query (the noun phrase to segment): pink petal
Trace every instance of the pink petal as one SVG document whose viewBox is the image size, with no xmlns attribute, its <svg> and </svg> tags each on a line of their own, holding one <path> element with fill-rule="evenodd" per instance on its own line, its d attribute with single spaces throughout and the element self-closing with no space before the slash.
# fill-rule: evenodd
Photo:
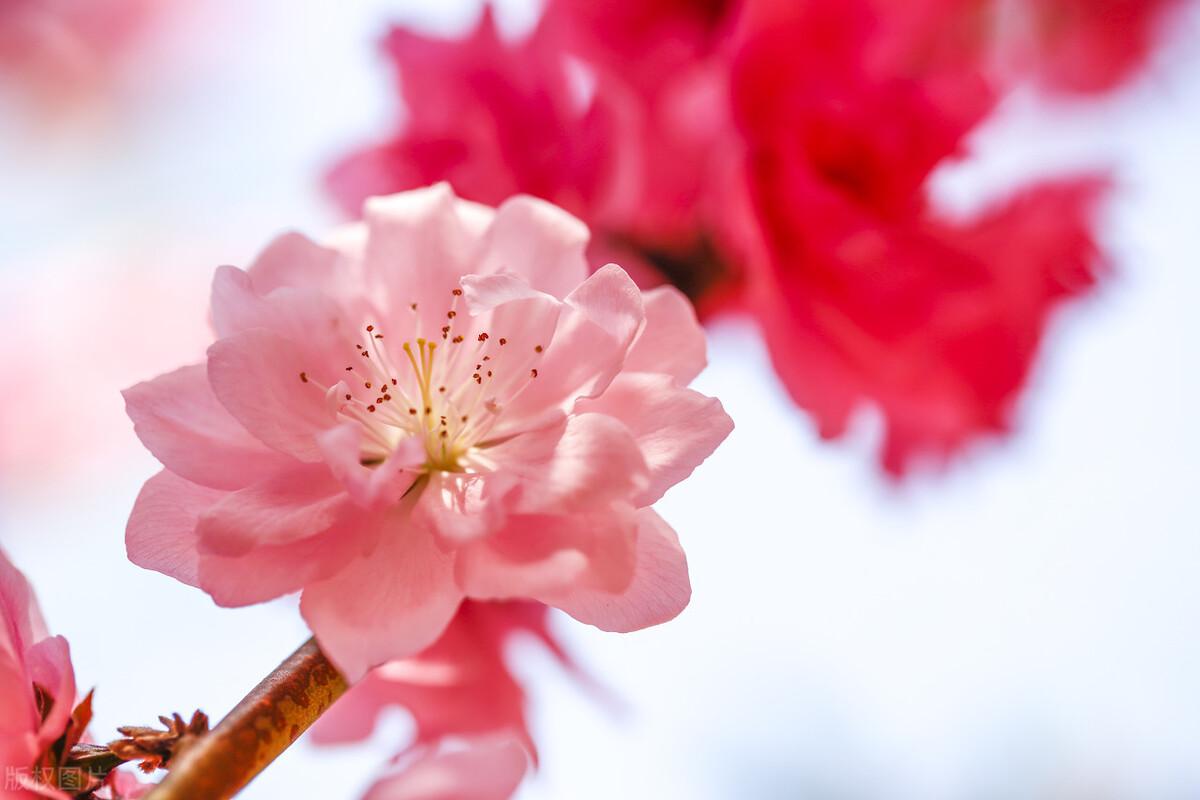
<svg viewBox="0 0 1200 800">
<path fill-rule="evenodd" d="M 496 437 L 541 427 L 554 419 L 555 415 L 568 410 L 577 398 L 599 394 L 621 369 L 632 341 L 644 319 L 640 290 L 618 266 L 610 265 L 596 272 L 568 296 L 552 340 L 545 345 L 537 376 L 507 407 L 493 430 Z"/>
<path fill-rule="evenodd" d="M 429 475 L 426 485 L 421 488 L 413 518 L 425 524 L 445 542 L 451 545 L 459 544 L 476 539 L 496 529 L 503 521 L 504 509 L 493 495 L 512 483 L 496 475 L 434 472 Z"/>
<path fill-rule="evenodd" d="M 530 196 L 516 196 L 502 203 L 497 210 L 495 218 L 482 243 L 479 266 L 476 271 L 484 274 L 502 271 L 514 272 L 524 277 L 533 288 L 562 299 L 587 278 L 588 271 L 584 253 L 589 237 L 587 225 L 554 205 Z"/>
<path fill-rule="evenodd" d="M 337 252 L 314 242 L 306 236 L 297 232 L 287 232 L 274 239 L 247 270 L 258 293 L 265 294 L 283 286 L 308 287 L 324 291 L 330 288 L 334 278 L 334 269 L 338 256 Z"/>
<path fill-rule="evenodd" d="M 623 370 L 668 374 L 676 378 L 681 385 L 688 385 L 707 365 L 706 340 L 691 303 L 679 290 L 671 286 L 660 286 L 643 293 L 646 323 L 632 345 Z"/>
<path fill-rule="evenodd" d="M 471 274 L 463 277 L 461 283 L 470 313 L 476 315 L 492 310 L 498 306 L 518 300 L 540 297 L 542 293 L 532 287 L 524 277 L 508 272 L 493 274 Z"/>
<path fill-rule="evenodd" d="M 321 455 L 315 436 L 337 423 L 333 411 L 328 407 L 323 393 L 311 384 L 304 384 L 299 377 L 320 367 L 309 362 L 292 341 L 268 330 L 257 329 L 245 331 L 217 342 L 209 348 L 208 377 L 216 397 L 249 432 L 268 446 L 304 461 L 318 461 Z"/>
<path fill-rule="evenodd" d="M 75 705 L 76 687 L 69 646 L 62 636 L 52 636 L 37 642 L 26 652 L 27 676 L 31 686 L 34 682 L 46 689 L 53 699 L 53 705 L 38 729 L 37 736 L 39 753 L 47 748 L 63 734 Z"/>
<path fill-rule="evenodd" d="M 330 578 L 354 559 L 373 548 L 383 531 L 385 516 L 344 508 L 342 513 L 331 526 L 321 532 L 304 538 L 278 544 L 260 545 L 247 552 L 232 556 L 201 549 L 199 563 L 199 586 L 210 594 L 218 605 L 232 607 L 248 605 L 276 598 L 299 590 L 315 582 Z"/>
<path fill-rule="evenodd" d="M 545 594 L 538 599 L 562 610 L 581 621 L 611 632 L 630 632 L 666 622 L 677 616 L 686 606 L 690 599 L 691 591 L 685 556 L 674 531 L 652 509 L 640 509 L 638 513 L 637 564 L 632 581 L 623 592 L 614 593 L 578 586 L 555 594 Z"/>
<path fill-rule="evenodd" d="M 678 386 L 670 376 L 639 373 L 619 375 L 600 398 L 581 400 L 577 406 L 578 412 L 594 412 L 620 420 L 633 435 L 649 469 L 649 484 L 634 502 L 640 508 L 656 502 L 671 486 L 688 477 L 695 468 L 708 457 L 733 429 L 733 424 L 718 400 Z"/>
<path fill-rule="evenodd" d="M 453 577 L 453 557 L 439 550 L 430 532 L 406 524 L 404 515 L 393 513 L 375 552 L 352 561 L 332 577 L 304 588 L 300 610 L 326 653 L 348 679 L 355 681 L 372 667 L 393 659 L 411 656 L 433 642 L 446 627 L 463 597 Z"/>
<path fill-rule="evenodd" d="M 343 486 L 325 464 L 296 463 L 287 469 L 274 473 L 251 485 L 226 495 L 201 514 L 196 531 L 202 549 L 225 556 L 239 556 L 259 546 L 280 545 L 305 538 L 328 529 L 346 513 L 351 501 Z"/>
<path fill-rule="evenodd" d="M 464 751 L 426 751 L 397 774 L 381 780 L 369 789 L 363 800 L 507 800 L 516 792 L 528 768 L 528 757 L 516 738 L 504 737 L 468 739 Z"/>
<path fill-rule="evenodd" d="M 201 513 L 225 497 L 227 493 L 192 483 L 165 469 L 148 480 L 137 497 L 126 528 L 126 546 L 129 559 L 138 566 L 160 572 L 193 586 L 199 586 L 196 526 Z"/>
<path fill-rule="evenodd" d="M 22 572 L 13 565 L 4 552 L 0 549 L 0 624 L 0 652 L 6 653 L 15 659 L 19 659 L 24 651 L 35 642 L 49 635 L 35 596 L 29 583 Z"/>
<path fill-rule="evenodd" d="M 202 364 L 184 367 L 123 391 L 127 412 L 141 441 L 167 468 L 189 481 L 216 489 L 236 489 L 245 486 L 264 474 L 280 468 L 290 461 L 287 457 L 266 447 L 246 431 L 217 400 L 209 384 L 206 369 Z"/>
<path fill-rule="evenodd" d="M 483 451 L 505 474 L 517 476 L 523 489 L 512 499 L 511 506 L 517 513 L 561 513 L 606 507 L 615 500 L 628 498 L 646 490 L 649 482 L 646 464 L 638 445 L 626 427 L 616 420 L 601 414 L 579 414 L 571 417 L 564 423 L 517 436 Z"/>
<path fill-rule="evenodd" d="M 252 276 L 235 267 L 219 267 L 214 276 L 212 305 L 214 326 L 219 338 L 228 338 L 244 331 L 265 329 L 282 336 L 303 357 L 308 372 L 329 386 L 342 377 L 344 366 L 357 355 L 354 344 L 362 339 L 363 332 L 360 327 L 364 304 L 358 301 L 344 306 L 330 296 L 314 288 L 282 286 L 264 294 L 258 289 Z"/>
<path fill-rule="evenodd" d="M 380 508 L 398 502 L 410 487 L 418 475 L 416 470 L 426 459 L 425 449 L 420 437 L 410 437 L 401 441 L 385 462 L 372 468 L 363 465 L 361 459 L 363 437 L 363 428 L 357 423 L 347 422 L 319 435 L 317 440 L 328 467 L 354 500 L 364 508 Z"/>
<path fill-rule="evenodd" d="M 543 598 L 582 585 L 614 592 L 623 591 L 633 578 L 636 562 L 637 517 L 630 508 L 618 505 L 590 514 L 523 516 L 509 516 L 504 528 L 459 550 L 456 570 L 459 584 L 470 598 L 481 599 Z"/>
<path fill-rule="evenodd" d="M 431 187 L 385 197 L 369 198 L 364 213 L 369 232 L 364 257 L 367 276 L 384 287 L 390 313 L 396 316 L 416 302 L 421 327 L 418 333 L 432 340 L 450 305 L 451 293 L 463 275 L 476 271 L 470 260 L 479 243 L 466 219 L 472 212 L 460 215 L 459 202 L 449 184 L 441 183 Z"/>
</svg>

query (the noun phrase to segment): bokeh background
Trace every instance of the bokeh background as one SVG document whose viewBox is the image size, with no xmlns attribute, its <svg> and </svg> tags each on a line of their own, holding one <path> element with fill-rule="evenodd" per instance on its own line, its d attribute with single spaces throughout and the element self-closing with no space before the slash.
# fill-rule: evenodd
<svg viewBox="0 0 1200 800">
<path fill-rule="evenodd" d="M 946 472 L 921 472 L 897 486 L 881 478 L 873 460 L 881 425 L 866 413 L 843 442 L 823 443 L 777 383 L 759 338 L 742 323 L 722 322 L 711 331 L 711 364 L 697 387 L 722 399 L 738 428 L 716 455 L 658 505 L 688 550 L 694 588 L 691 607 L 671 625 L 620 637 L 556 619 L 556 630 L 606 693 L 587 692 L 534 647 L 518 652 L 519 669 L 530 685 L 542 766 L 520 798 L 1057 798 L 1081 800 L 1200 797 L 1200 421 L 1200 314 L 1200 146 L 1200 13 L 1181 15 L 1142 76 L 1116 94 L 1049 105 L 1033 93 L 1016 93 L 971 141 L 972 157 L 936 176 L 943 202 L 968 208 L 1033 176 L 1070 167 L 1109 167 L 1119 186 L 1099 228 L 1115 268 L 1099 292 L 1056 317 L 1011 439 L 974 446 Z M 141 482 L 156 469 L 123 416 L 118 389 L 201 355 L 205 344 L 206 284 L 216 264 L 245 264 L 275 233 L 292 227 L 318 235 L 341 219 L 318 183 L 328 164 L 393 121 L 391 77 L 374 43 L 390 21 L 448 35 L 468 29 L 480 12 L 478 2 L 221 0 L 171 7 L 100 92 L 70 108 L 34 108 L 11 92 L 0 103 L 0 541 L 34 583 L 52 628 L 70 639 L 80 685 L 97 687 L 95 734 L 198 706 L 219 717 L 307 634 L 291 601 L 219 611 L 206 595 L 125 561 L 124 521 Z M 408 722 L 397 712 L 366 746 L 341 749 L 293 748 L 244 792 L 246 798 L 357 798 L 404 737 Z M 501 30 L 516 36 L 536 19 L 534 3 L 500 2 Z"/>
</svg>

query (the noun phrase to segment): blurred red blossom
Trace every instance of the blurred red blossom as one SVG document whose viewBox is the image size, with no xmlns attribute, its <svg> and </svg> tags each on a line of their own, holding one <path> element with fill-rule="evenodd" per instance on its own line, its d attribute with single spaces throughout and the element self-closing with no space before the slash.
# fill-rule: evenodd
<svg viewBox="0 0 1200 800">
<path fill-rule="evenodd" d="M 777 371 L 797 402 L 813 414 L 823 436 L 840 436 L 854 411 L 866 404 L 880 409 L 887 429 L 882 462 L 889 472 L 900 475 L 916 457 L 947 457 L 978 433 L 1005 431 L 1038 347 L 1048 313 L 1060 302 L 1093 286 L 1100 253 L 1091 231 L 1092 212 L 1105 187 L 1099 176 L 1038 184 L 972 219 L 951 219 L 932 204 L 926 187 L 933 168 L 962 152 L 963 138 L 989 110 L 997 95 L 981 70 L 967 70 L 956 58 L 932 58 L 894 45 L 895 31 L 907 29 L 902 11 L 895 18 L 846 13 L 857 5 L 784 5 L 749 1 L 734 73 L 734 98 L 748 147 L 747 172 L 764 242 L 755 303 Z M 796 40 L 823 42 L 823 48 L 795 48 Z"/>
<path fill-rule="evenodd" d="M 385 39 L 384 50 L 395 66 L 408 113 L 395 137 L 346 158 L 328 175 L 331 191 L 349 215 L 357 216 L 366 197 L 447 180 L 467 199 L 494 205 L 515 193 L 528 193 L 553 202 L 587 221 L 592 232 L 591 262 L 619 261 L 644 287 L 670 280 L 695 299 L 731 283 L 718 248 L 733 245 L 741 230 L 735 185 L 724 199 L 705 190 L 710 181 L 733 182 L 737 161 L 725 138 L 732 134 L 724 97 L 726 72 L 692 64 L 661 86 L 650 104 L 627 84 L 613 80 L 591 81 L 561 48 L 563 24 L 544 24 L 522 41 L 502 41 L 487 8 L 473 32 L 462 41 L 430 38 L 396 27 Z M 703 275 L 694 268 L 701 261 L 709 267 Z"/>
<path fill-rule="evenodd" d="M 1017 72 L 1030 72 L 1040 84 L 1051 90 L 1087 94 L 1113 90 L 1146 64 L 1165 23 L 1184 0 L 1020 0 L 1001 6 L 1009 31 L 1006 55 Z"/>
<path fill-rule="evenodd" d="M 401 770 L 382 779 L 366 796 L 393 798 L 443 797 L 418 793 L 432 771 L 455 788 L 444 797 L 474 797 L 467 786 L 478 781 L 482 797 L 508 798 L 515 789 L 531 760 L 536 760 L 536 752 L 525 717 L 526 693 L 507 665 L 505 649 L 512 640 L 525 635 L 542 643 L 563 665 L 572 666 L 548 628 L 548 607 L 528 602 L 486 603 L 466 601 L 439 640 L 414 657 L 387 663 L 369 673 L 316 724 L 311 735 L 315 744 L 332 744 L 360 741 L 370 736 L 381 713 L 388 708 L 404 708 L 416 724 L 412 743 L 397 757 Z M 447 753 L 447 746 L 468 741 L 465 751 Z"/>
<path fill-rule="evenodd" d="M 592 227 L 595 261 L 619 260 L 643 286 L 667 280 L 686 292 L 704 319 L 723 311 L 747 313 L 760 323 L 782 382 L 826 436 L 838 436 L 860 407 L 879 410 L 887 432 L 881 460 L 888 473 L 899 476 L 919 461 L 942 461 L 979 435 L 1007 430 L 1053 308 L 1090 290 L 1105 263 L 1093 226 L 1107 183 L 1097 174 L 1047 180 L 1020 189 L 970 218 L 952 215 L 935 204 L 928 187 L 933 172 L 968 155 L 967 139 L 1015 86 L 1028 81 L 1076 92 L 1106 91 L 1130 77 L 1147 60 L 1157 27 L 1178 1 L 856 0 L 847 3 L 728 0 L 589 3 L 578 0 L 548 0 L 541 20 L 526 37 L 507 42 L 497 34 L 489 12 L 464 40 L 437 40 L 397 28 L 386 39 L 407 113 L 390 140 L 344 161 L 329 175 L 332 191 L 351 214 L 367 195 L 449 178 L 466 198 L 495 202 L 515 189 L 544 197 L 571 209 Z"/>
<path fill-rule="evenodd" d="M 614 263 L 588 275 L 585 226 L 560 209 L 525 195 L 493 208 L 461 200 L 444 184 L 371 200 L 363 222 L 340 231 L 323 246 L 295 233 L 278 237 L 247 271 L 222 266 L 214 277 L 212 311 L 217 337 L 204 363 L 186 366 L 125 391 L 127 410 L 143 443 L 167 467 L 145 484 L 129 519 L 126 542 L 132 561 L 206 590 L 222 606 L 249 605 L 302 589 L 301 610 L 327 655 L 349 679 L 357 680 L 371 667 L 424 650 L 442 634 L 463 599 L 534 599 L 608 631 L 636 630 L 673 619 L 691 598 L 685 557 L 675 534 L 650 506 L 711 454 L 733 427 L 718 401 L 685 387 L 706 364 L 704 335 L 685 299 L 671 286 L 644 292 Z"/>
</svg>

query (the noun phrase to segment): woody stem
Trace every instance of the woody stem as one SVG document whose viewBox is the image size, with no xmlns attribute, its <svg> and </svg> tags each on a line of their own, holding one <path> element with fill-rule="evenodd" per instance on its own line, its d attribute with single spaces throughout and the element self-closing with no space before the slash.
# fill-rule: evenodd
<svg viewBox="0 0 1200 800">
<path fill-rule="evenodd" d="M 147 800 L 224 800 L 233 796 L 294 742 L 347 688 L 346 682 L 321 651 L 314 639 L 310 638 L 261 682 L 210 732 L 202 736 L 171 761 L 166 778 L 147 796 Z"/>
</svg>

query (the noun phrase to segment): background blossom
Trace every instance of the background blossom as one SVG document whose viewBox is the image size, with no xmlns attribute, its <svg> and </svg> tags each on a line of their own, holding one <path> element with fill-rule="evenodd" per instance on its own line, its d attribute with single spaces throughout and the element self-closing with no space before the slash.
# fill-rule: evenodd
<svg viewBox="0 0 1200 800">
<path fill-rule="evenodd" d="M 593 254 L 625 263 L 643 286 L 669 280 L 688 294 L 704 318 L 730 311 L 750 314 L 761 328 L 781 381 L 825 437 L 841 436 L 860 409 L 875 409 L 885 421 L 881 466 L 894 477 L 921 463 L 941 463 L 980 436 L 1008 432 L 1053 310 L 1088 293 L 1103 272 L 1104 255 L 1095 227 L 1107 180 L 1097 171 L 1033 182 L 969 220 L 938 206 L 929 189 L 933 173 L 969 155 L 968 139 L 1014 89 L 1031 80 L 1085 94 L 1115 88 L 1144 63 L 1156 30 L 1173 2 L 1027 3 L 857 0 L 848 4 L 805 2 L 608 3 L 602 13 L 587 3 L 553 0 L 528 36 L 508 43 L 498 37 L 488 10 L 471 36 L 447 41 L 393 28 L 384 47 L 397 71 L 407 114 L 391 141 L 347 158 L 330 173 L 330 187 L 351 214 L 366 195 L 448 178 L 469 198 L 487 202 L 516 188 L 563 204 L 594 227 Z"/>
<path fill-rule="evenodd" d="M 385 776 L 367 793 L 367 797 L 424 797 L 423 790 L 435 797 L 510 797 L 532 760 L 536 760 L 536 749 L 526 721 L 526 692 L 508 665 L 507 647 L 515 638 L 532 637 L 551 652 L 565 667 L 575 670 L 548 627 L 548 608 L 531 602 L 485 603 L 466 601 L 437 642 L 414 657 L 387 663 L 373 670 L 320 720 L 312 731 L 313 742 L 324 745 L 360 741 L 370 736 L 380 715 L 389 708 L 401 707 L 411 715 L 416 731 L 410 744 L 397 756 L 398 774 Z M 466 748 L 456 748 L 456 744 L 466 741 Z"/>
</svg>

